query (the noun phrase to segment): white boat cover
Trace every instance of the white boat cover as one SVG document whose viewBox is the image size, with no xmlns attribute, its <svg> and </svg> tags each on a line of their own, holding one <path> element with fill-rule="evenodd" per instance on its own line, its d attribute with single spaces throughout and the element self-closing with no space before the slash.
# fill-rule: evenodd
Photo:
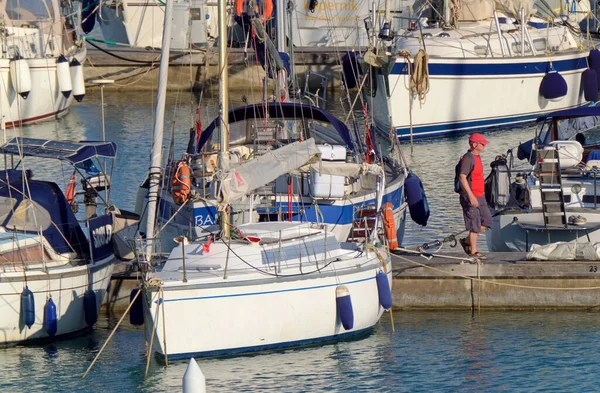
<svg viewBox="0 0 600 393">
<path fill-rule="evenodd" d="M 525 259 L 530 260 L 559 261 L 582 260 L 588 260 L 595 261 L 600 260 L 600 243 L 596 243 L 592 244 L 588 242 L 584 243 L 578 242 L 558 242 L 545 245 L 533 244 L 530 251 L 527 254 Z"/>
<path fill-rule="evenodd" d="M 459 6 L 459 15 L 458 17 L 459 21 L 475 21 L 484 20 L 489 18 L 493 16 L 494 6 L 494 2 L 491 0 L 453 0 L 452 2 L 454 7 Z"/>
<path fill-rule="evenodd" d="M 276 179 L 283 174 L 289 173 L 303 166 L 320 160 L 321 152 L 317 147 L 313 138 L 307 140 L 302 142 L 295 142 L 278 149 L 269 152 L 261 156 L 246 162 L 224 173 L 221 180 L 222 184 L 222 191 L 224 198 L 223 203 L 227 203 L 241 198 L 250 192 Z"/>
<path fill-rule="evenodd" d="M 533 1 L 525 0 L 495 0 L 496 6 L 496 10 L 503 13 L 511 15 L 516 18 L 519 18 L 521 8 L 524 8 L 524 13 L 526 20 L 529 20 L 530 16 L 536 13 L 536 9 L 534 7 Z"/>
</svg>

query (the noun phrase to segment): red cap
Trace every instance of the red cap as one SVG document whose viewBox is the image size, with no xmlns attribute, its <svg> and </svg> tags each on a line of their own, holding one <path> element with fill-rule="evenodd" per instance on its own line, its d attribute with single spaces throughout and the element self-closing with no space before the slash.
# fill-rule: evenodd
<svg viewBox="0 0 600 393">
<path fill-rule="evenodd" d="M 480 143 L 484 145 L 486 145 L 490 142 L 484 138 L 486 137 L 479 133 L 475 133 L 470 136 L 469 141 L 471 143 Z"/>
</svg>

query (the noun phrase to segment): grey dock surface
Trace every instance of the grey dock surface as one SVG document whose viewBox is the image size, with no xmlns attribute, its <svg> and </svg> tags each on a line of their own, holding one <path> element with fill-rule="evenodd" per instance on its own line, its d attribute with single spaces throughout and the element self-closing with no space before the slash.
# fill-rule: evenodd
<svg viewBox="0 0 600 393">
<path fill-rule="evenodd" d="M 155 49 L 100 46 L 101 50 L 89 45 L 84 68 L 84 77 L 88 87 L 94 87 L 93 80 L 100 79 L 109 79 L 115 81 L 114 85 L 106 85 L 106 90 L 131 91 L 155 91 L 158 81 L 158 68 L 160 60 L 160 51 Z M 218 64 L 217 47 L 207 50 L 198 50 L 191 53 L 171 51 L 168 84 L 168 90 L 185 90 L 207 88 L 215 88 L 218 84 Z M 330 88 L 339 86 L 342 56 L 347 52 L 345 48 L 304 48 L 295 50 L 295 74 L 301 79 L 300 84 L 304 83 L 304 76 L 308 70 L 328 76 Z M 245 53 L 244 48 L 232 48 L 228 50 L 230 90 L 239 91 L 262 87 L 262 79 L 265 74 L 251 48 Z"/>
<path fill-rule="evenodd" d="M 437 255 L 429 260 L 418 254 L 398 253 L 393 255 L 393 291 L 394 310 L 444 310 L 475 309 L 520 310 L 556 309 L 595 309 L 600 306 L 600 261 L 526 261 L 524 253 L 510 253 L 486 253 L 487 259 L 476 262 L 461 261 L 460 258 L 466 258 L 465 254 Z"/>
</svg>

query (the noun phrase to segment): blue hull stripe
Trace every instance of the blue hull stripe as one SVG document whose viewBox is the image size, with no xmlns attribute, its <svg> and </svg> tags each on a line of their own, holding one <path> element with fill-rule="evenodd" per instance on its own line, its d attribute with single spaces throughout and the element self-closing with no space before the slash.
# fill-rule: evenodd
<svg viewBox="0 0 600 393">
<path fill-rule="evenodd" d="M 376 206 L 376 199 L 371 199 L 354 204 L 348 202 L 344 205 L 331 205 L 322 203 L 318 204 L 318 209 L 322 215 L 324 222 L 329 224 L 344 225 L 352 224 L 357 209 L 362 208 L 367 208 L 371 205 Z M 317 210 L 313 204 L 304 204 L 292 203 L 292 221 L 315 222 L 321 219 L 317 217 Z M 402 185 L 392 192 L 388 193 L 383 196 L 383 203 L 389 202 L 392 203 L 395 209 L 399 208 L 404 202 L 404 187 Z M 271 213 L 276 214 L 281 210 L 282 214 L 287 215 L 288 211 L 288 202 L 278 202 Z M 265 209 L 256 209 L 260 213 L 266 213 Z M 302 213 L 299 213 L 299 208 Z"/>
<path fill-rule="evenodd" d="M 245 353 L 247 354 L 267 350 L 274 350 L 306 346 L 350 340 L 368 334 L 372 331 L 373 327 L 370 327 L 365 329 L 343 333 L 335 335 L 309 339 L 288 342 L 248 347 L 236 348 L 221 350 L 217 350 L 201 352 L 193 352 L 177 354 L 169 354 L 169 360 L 177 360 L 188 359 L 191 357 L 207 357 L 230 356 L 240 355 Z"/>
<path fill-rule="evenodd" d="M 550 68 L 549 61 L 520 63 L 511 62 L 499 63 L 485 63 L 475 60 L 476 61 L 465 60 L 465 63 L 456 64 L 438 63 L 430 59 L 428 66 L 428 71 L 430 76 L 492 76 L 497 77 L 503 75 L 533 75 L 547 72 Z M 581 57 L 567 60 L 553 61 L 552 65 L 555 71 L 564 72 L 578 70 L 583 70 L 587 68 L 586 54 Z M 402 62 L 397 62 L 392 69 L 391 74 L 396 75 L 407 75 L 407 65 Z"/>
<path fill-rule="evenodd" d="M 267 291 L 247 293 L 237 294 L 223 295 L 211 296 L 193 297 L 187 298 L 167 299 L 163 302 L 167 303 L 183 301 L 215 299 L 222 298 L 243 297 L 265 295 L 280 293 L 303 291 L 326 288 L 329 287 L 336 287 L 340 285 L 346 285 L 369 281 L 374 280 L 375 276 L 372 277 L 348 282 L 316 286 L 272 291 Z"/>
<path fill-rule="evenodd" d="M 444 136 L 452 134 L 456 134 L 462 132 L 472 132 L 477 129 L 496 128 L 502 128 L 517 124 L 533 123 L 541 115 L 555 111 L 557 109 L 549 111 L 542 111 L 519 116 L 471 120 L 449 123 L 436 124 L 421 126 L 413 126 L 413 138 L 422 138 L 436 136 Z M 402 127 L 396 129 L 397 134 L 399 139 L 404 140 L 410 139 L 410 127 Z M 569 107 L 574 108 L 579 106 Z"/>
</svg>

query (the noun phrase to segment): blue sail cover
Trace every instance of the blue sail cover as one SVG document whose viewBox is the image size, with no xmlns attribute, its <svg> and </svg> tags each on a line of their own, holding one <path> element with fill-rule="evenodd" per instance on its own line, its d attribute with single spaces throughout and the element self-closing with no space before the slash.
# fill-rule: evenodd
<svg viewBox="0 0 600 393">
<path fill-rule="evenodd" d="M 232 109 L 228 112 L 229 123 L 244 121 L 250 119 L 263 119 L 266 113 L 269 119 L 312 119 L 331 124 L 343 139 L 349 149 L 354 149 L 350 131 L 346 124 L 327 111 L 315 106 L 300 103 L 290 102 L 269 102 L 265 104 L 256 104 L 248 105 Z M 220 125 L 220 119 L 217 118 L 204 130 L 200 137 L 197 147 L 197 151 L 201 151 L 204 146 L 210 139 L 214 131 Z"/>
<path fill-rule="evenodd" d="M 73 164 L 81 163 L 93 157 L 100 157 L 115 158 L 117 149 L 115 144 L 111 142 L 99 142 L 87 141 L 83 142 L 67 141 L 60 141 L 32 138 L 14 138 L 4 145 L 0 147 L 0 153 L 14 155 L 57 159 L 69 162 Z"/>
</svg>

